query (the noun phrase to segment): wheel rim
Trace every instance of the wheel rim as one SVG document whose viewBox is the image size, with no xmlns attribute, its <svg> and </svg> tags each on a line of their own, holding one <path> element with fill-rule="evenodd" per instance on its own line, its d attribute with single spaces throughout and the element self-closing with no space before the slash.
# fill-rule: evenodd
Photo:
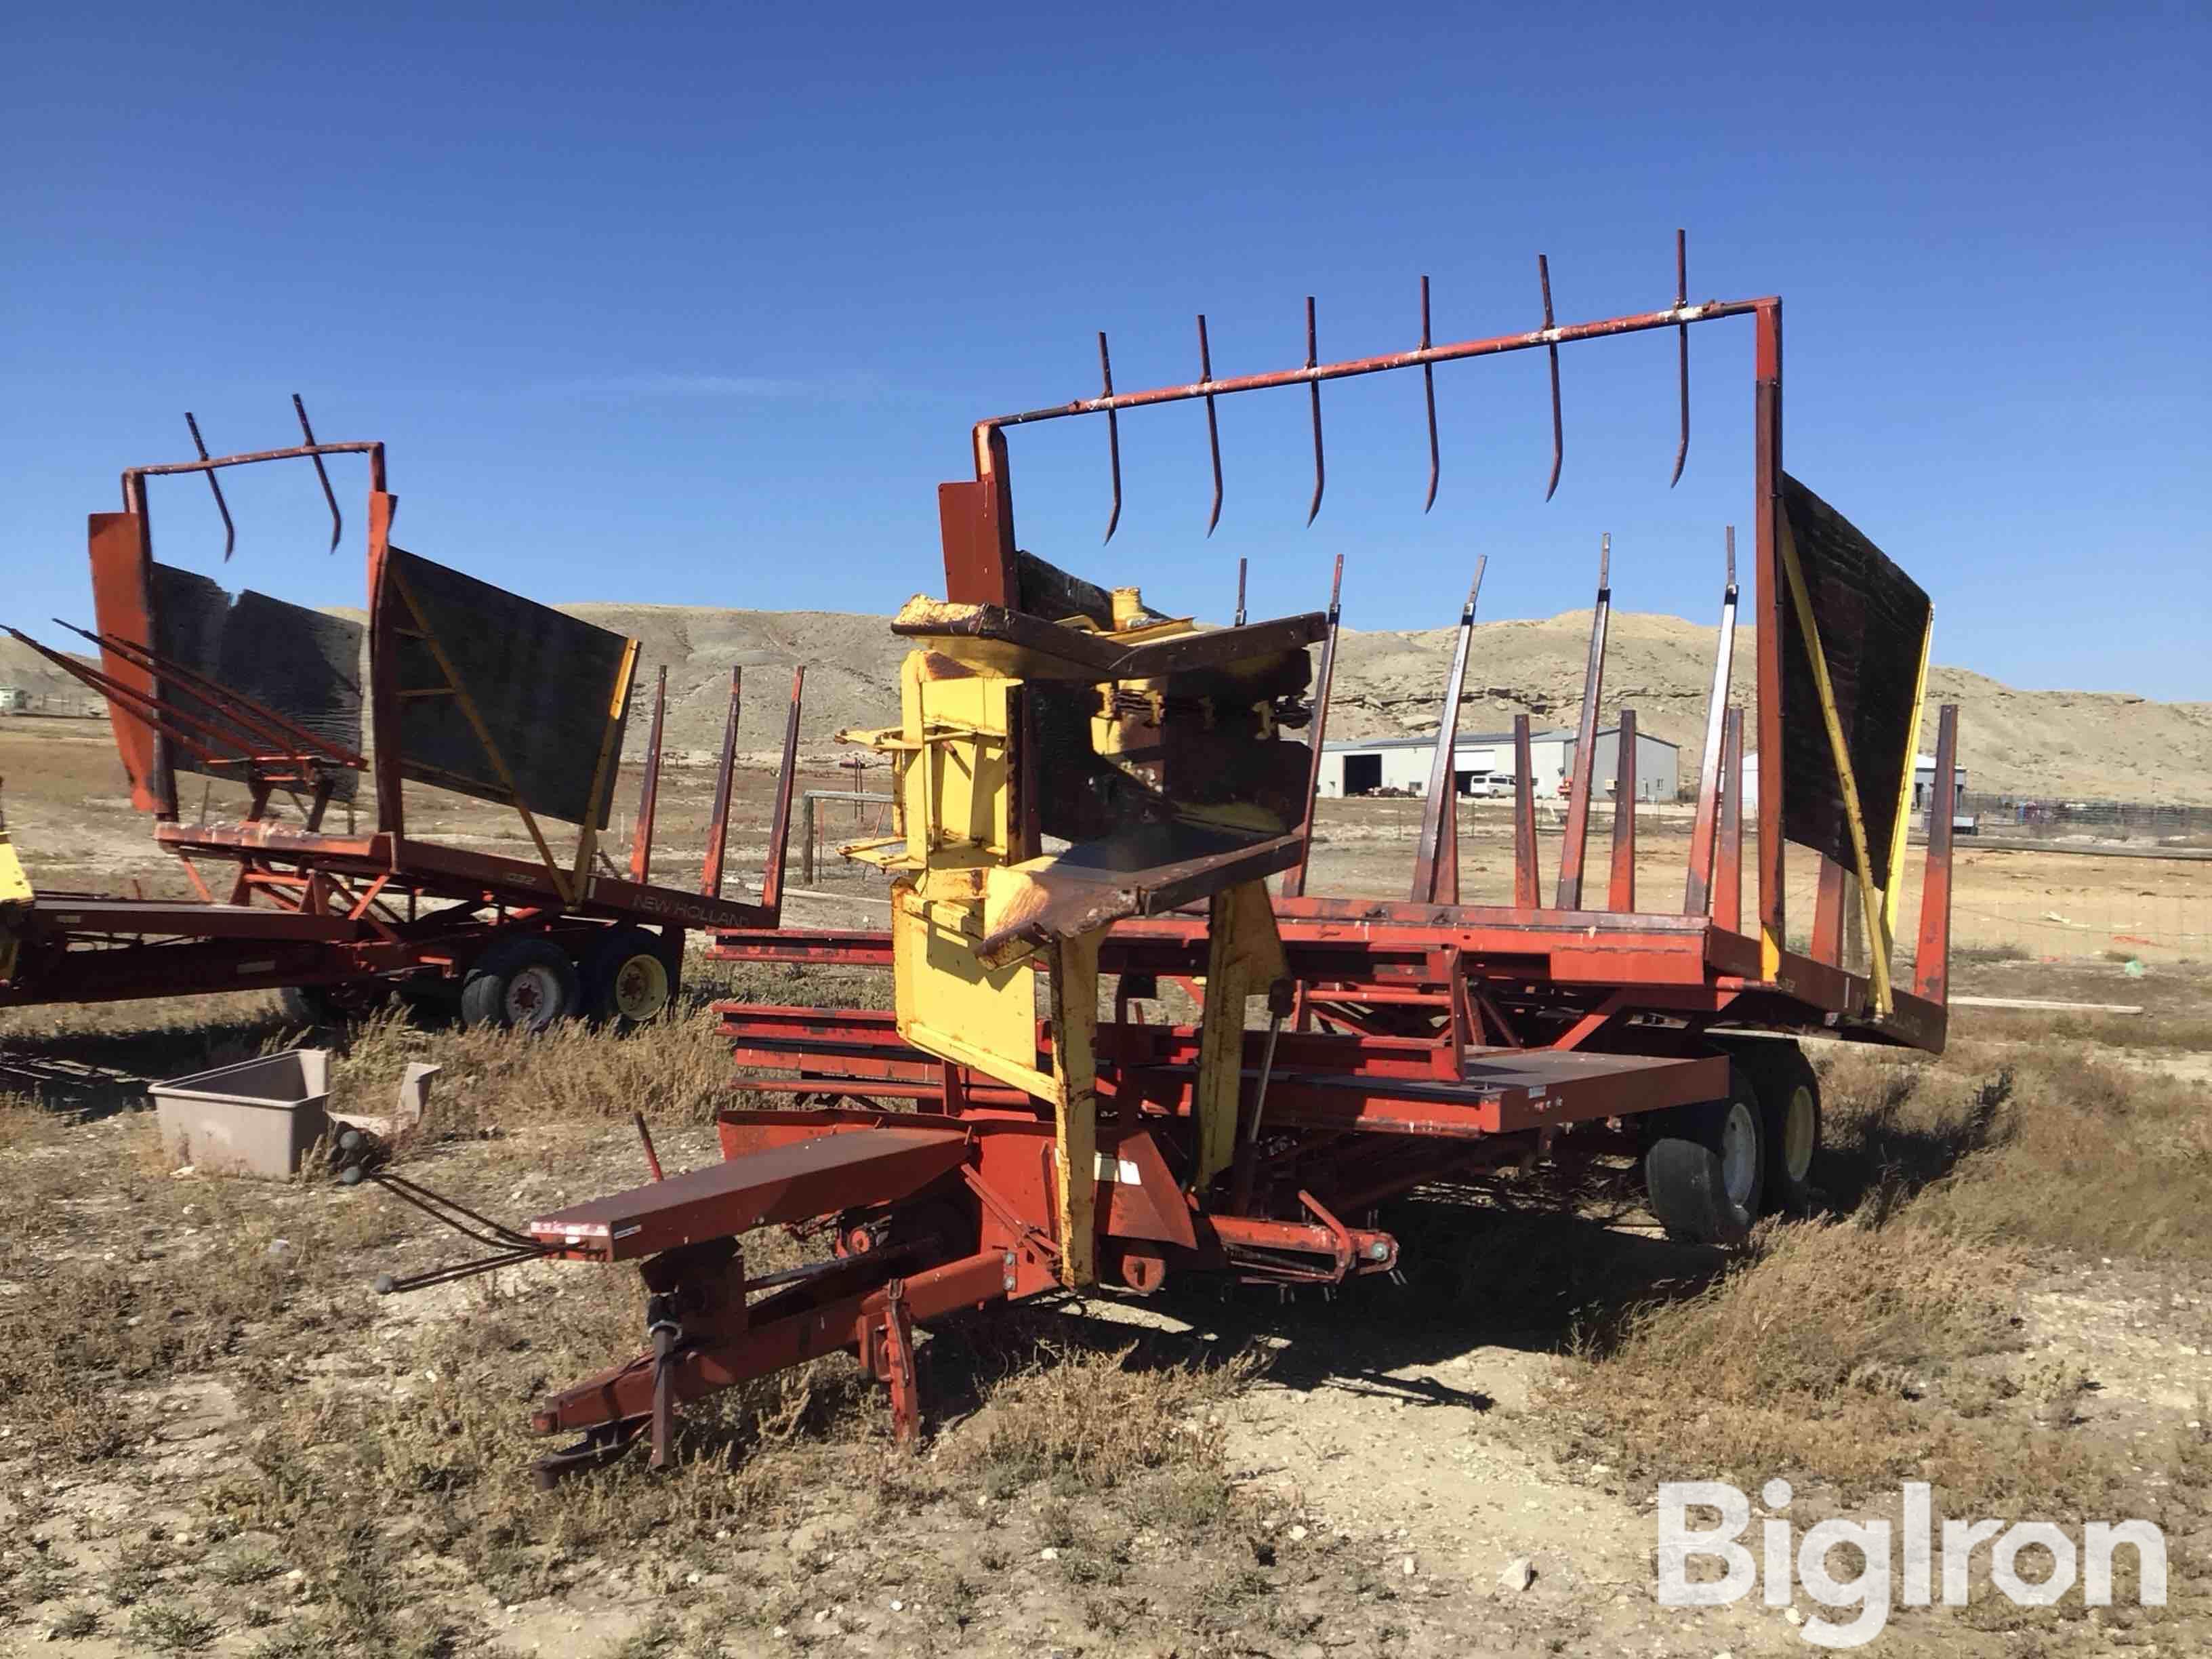
<svg viewBox="0 0 2212 1659">
<path fill-rule="evenodd" d="M 1745 1102 L 1732 1101 L 1723 1130 L 1722 1167 L 1724 1194 L 1729 1202 L 1739 1210 L 1748 1210 L 1756 1182 L 1759 1153 L 1758 1132 L 1754 1115 Z"/>
<path fill-rule="evenodd" d="M 623 961 L 612 979 L 612 1002 L 615 1012 L 626 1020 L 641 1021 L 653 1018 L 664 1010 L 670 998 L 667 969 L 657 956 L 642 951 Z"/>
<path fill-rule="evenodd" d="M 1784 1127 L 1784 1164 L 1789 1178 L 1793 1183 L 1802 1183 L 1808 1177 L 1816 1141 L 1816 1112 L 1811 1089 L 1801 1084 L 1793 1090 L 1786 1102 Z"/>
<path fill-rule="evenodd" d="M 503 1011 L 508 1024 L 535 1030 L 550 1024 L 561 1011 L 562 998 L 561 981 L 550 966 L 534 964 L 519 971 L 508 981 L 503 1000 Z"/>
</svg>

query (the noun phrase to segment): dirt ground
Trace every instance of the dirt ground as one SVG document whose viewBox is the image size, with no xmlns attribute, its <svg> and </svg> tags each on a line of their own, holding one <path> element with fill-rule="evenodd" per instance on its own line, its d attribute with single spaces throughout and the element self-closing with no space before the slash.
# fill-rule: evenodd
<svg viewBox="0 0 2212 1659">
<path fill-rule="evenodd" d="M 1964 950 L 2060 959 L 2106 954 L 2150 963 L 2212 957 L 2212 865 L 2179 860 L 1978 848 L 1960 838 L 1953 896 L 1954 943 Z M 40 886 L 185 897 L 192 891 L 174 860 L 153 853 L 143 819 L 131 810 L 105 721 L 23 719 L 0 725 L 0 793 L 19 852 Z M 1322 803 L 1314 890 L 1358 896 L 1403 896 L 1422 804 L 1417 800 L 1358 799 Z M 655 837 L 662 869 L 698 869 L 712 794 L 709 757 L 687 751 L 688 763 L 666 766 Z M 410 786 L 408 819 L 415 834 L 529 857 L 530 847 L 519 820 L 501 808 Z M 1467 902 L 1509 902 L 1512 877 L 1511 824 L 1505 802 L 1462 804 L 1462 891 Z M 1687 861 L 1690 808 L 1640 806 L 1637 828 L 1638 902 L 1651 908 L 1679 907 Z M 732 882 L 752 880 L 765 858 L 774 772 L 751 766 L 738 772 L 728 860 Z M 842 893 L 867 891 L 860 872 L 836 860 L 837 842 L 884 830 L 879 811 L 827 801 L 819 805 L 817 887 Z M 804 766 L 799 790 L 881 793 L 887 774 L 837 764 L 856 753 L 818 756 Z M 234 816 L 238 793 L 187 775 L 179 784 L 185 818 Z M 1793 938 L 1808 928 L 1815 875 L 1811 856 L 1798 850 L 1790 859 L 1788 900 Z M 1539 866 L 1547 898 L 1558 871 L 1564 813 L 1555 803 L 1540 807 Z M 1609 806 L 1593 812 L 1587 859 L 1590 891 L 1602 893 L 1613 835 Z M 626 848 L 642 769 L 625 764 L 608 836 Z M 1899 937 L 1911 939 L 1924 855 L 1915 847 L 1907 859 Z M 868 910 L 795 900 L 793 921 L 863 920 Z M 1746 844 L 1745 911 L 1755 909 L 1755 837 Z M 794 881 L 799 864 L 796 812 L 792 856 Z"/>
<path fill-rule="evenodd" d="M 1875 1654 L 2173 1656 L 2212 1649 L 2212 951 L 2167 951 L 1980 949 L 1957 963 L 1960 992 L 2141 1006 L 2136 1016 L 1958 1012 L 1951 1054 L 1936 1062 L 1815 1044 L 1828 1116 L 1820 1214 L 1723 1253 L 1668 1242 L 1638 1204 L 1628 1169 L 1425 1189 L 1382 1215 L 1406 1245 L 1407 1279 L 1297 1297 L 1180 1283 L 1157 1298 L 1059 1299 L 946 1327 L 927 1342 L 929 1440 L 918 1455 L 893 1449 L 879 1393 L 841 1360 L 739 1391 L 695 1419 L 677 1472 L 620 1468 L 541 1496 L 525 1480 L 532 1401 L 636 1347 L 639 1300 L 625 1275 L 548 1266 L 386 1299 L 370 1284 L 469 1250 L 380 1192 L 179 1175 L 158 1152 L 143 1083 L 299 1040 L 259 995 L 0 1014 L 0 1651 L 625 1655 L 822 1653 L 1776 1656 L 1806 1650 L 1809 1595 L 1686 1610 L 1655 1603 L 1655 1498 L 1662 1479 L 1790 1480 L 1794 1518 L 1895 1516 L 1901 1480 L 1932 1480 L 1939 1516 L 2158 1520 L 2171 1552 L 2167 1606 L 2014 1607 L 1978 1572 L 1966 1608 L 1896 1609 Z M 374 1110 L 408 1059 L 445 1067 L 404 1171 L 509 1222 L 643 1178 L 629 1111 L 643 1109 L 671 1168 L 707 1162 L 729 1066 L 705 1002 L 720 981 L 700 963 L 683 1013 L 633 1036 L 569 1030 L 536 1042 L 386 1022 L 343 1048 L 335 1106 Z M 102 728 L 0 731 L 9 824 L 39 884 L 175 891 L 122 796 Z M 2027 899 L 2060 914 L 2142 892 L 2188 901 L 2199 866 L 1966 852 L 1958 905 Z M 1400 891 L 1415 803 L 1352 802 L 1325 810 L 1316 887 L 1346 893 Z M 706 810 L 703 775 L 678 769 L 660 820 L 669 866 L 696 866 Z M 1641 890 L 1679 895 L 1685 830 L 1659 812 L 1639 823 Z M 1504 818 L 1486 807 L 1464 820 L 1470 900 L 1510 875 Z M 877 915 L 858 877 L 825 866 L 793 921 L 860 922 Z M 738 988 L 780 1001 L 880 999 L 867 975 L 771 977 Z M 766 778 L 748 774 L 731 855 L 743 873 L 764 851 Z M 441 834 L 501 834 L 489 809 L 460 806 Z M 765 1267 L 799 1258 L 790 1241 L 756 1236 L 748 1259 Z"/>
</svg>

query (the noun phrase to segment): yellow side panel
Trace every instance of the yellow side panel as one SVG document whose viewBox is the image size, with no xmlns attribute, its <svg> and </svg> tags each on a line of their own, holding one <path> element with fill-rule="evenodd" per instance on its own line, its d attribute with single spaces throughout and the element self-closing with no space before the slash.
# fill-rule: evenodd
<svg viewBox="0 0 2212 1659">
<path fill-rule="evenodd" d="M 1024 962 L 998 969 L 985 968 L 975 955 L 980 936 L 952 923 L 964 915 L 958 907 L 930 904 L 907 882 L 893 884 L 895 1003 L 899 1031 L 909 1042 L 938 1057 L 969 1065 L 1004 1083 L 1048 1100 L 1058 1097 L 1056 1079 L 1037 1068 L 1035 976 Z M 980 907 L 963 913 L 968 920 L 980 916 Z"/>
<path fill-rule="evenodd" d="M 911 652 L 901 669 L 903 738 L 917 746 L 904 752 L 901 789 L 909 857 L 919 864 L 945 850 L 972 849 L 1001 858 L 1006 854 L 1008 816 L 1007 715 L 1010 693 L 1021 683 L 987 673 L 933 677 L 931 653 Z"/>
<path fill-rule="evenodd" d="M 33 897 L 33 892 L 7 834 L 0 830 L 0 904 L 27 902 Z"/>
<path fill-rule="evenodd" d="M 0 830 L 0 981 L 13 975 L 18 949 L 18 940 L 11 914 L 12 907 L 27 904 L 34 895 L 6 832 Z"/>
</svg>

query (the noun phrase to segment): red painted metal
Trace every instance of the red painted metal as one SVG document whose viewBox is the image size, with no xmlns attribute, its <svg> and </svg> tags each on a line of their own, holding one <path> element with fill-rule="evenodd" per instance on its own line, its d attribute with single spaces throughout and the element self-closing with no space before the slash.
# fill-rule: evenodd
<svg viewBox="0 0 2212 1659">
<path fill-rule="evenodd" d="M 642 1187 L 574 1206 L 531 1221 L 527 1232 L 555 1253 L 570 1259 L 609 1261 L 635 1260 L 699 1241 L 742 1233 L 754 1226 L 804 1220 L 840 1208 L 890 1202 L 910 1195 L 964 1159 L 967 1137 L 956 1131 L 882 1128 L 805 1141 L 650 1182 Z"/>
<path fill-rule="evenodd" d="M 735 741 L 736 675 L 704 893 L 652 884 L 647 879 L 657 787 L 660 703 L 628 879 L 580 869 L 573 881 L 545 864 L 409 839 L 398 744 L 376 741 L 367 760 L 155 653 L 149 597 L 151 544 L 145 491 L 148 478 L 274 461 L 362 453 L 370 464 L 367 525 L 371 731 L 397 730 L 393 655 L 400 630 L 399 598 L 386 575 L 396 499 L 387 492 L 381 444 L 309 445 L 129 470 L 121 476 L 125 513 L 93 516 L 88 536 L 101 668 L 70 667 L 109 696 L 115 736 L 137 806 L 155 815 L 155 844 L 178 855 L 196 890 L 210 894 L 194 861 L 214 860 L 234 866 L 230 904 L 183 905 L 105 898 L 33 907 L 15 975 L 0 987 L 0 1005 L 128 999 L 212 988 L 335 984 L 379 975 L 459 976 L 502 933 L 537 931 L 582 955 L 613 921 L 658 926 L 671 941 L 685 927 L 774 927 L 779 921 L 804 670 L 794 671 L 768 867 L 758 903 L 722 899 L 719 890 Z M 242 823 L 179 823 L 170 745 L 240 775 L 253 790 L 252 814 Z M 367 767 L 374 773 L 379 827 L 368 834 L 327 834 L 319 828 L 334 770 Z M 261 817 L 270 788 L 296 785 L 315 790 L 304 827 Z M 192 691 L 199 708 L 182 710 L 161 702 L 164 681 Z"/>
<path fill-rule="evenodd" d="M 1814 959 L 1829 965 L 1844 966 L 1843 937 L 1850 876 L 1844 866 L 1823 854 L 1818 854 L 1818 871 L 1810 951 Z"/>
<path fill-rule="evenodd" d="M 1599 725 L 1611 594 L 1609 583 L 1610 537 L 1602 537 L 1599 576 L 1585 667 L 1585 674 L 1555 901 L 1556 908 L 1570 910 L 1581 908 L 1590 802 L 1595 779 L 1595 743 Z"/>
<path fill-rule="evenodd" d="M 1763 302 L 1758 311 L 1754 409 L 1756 542 L 1754 580 L 1758 681 L 1756 714 L 1762 784 L 1758 795 L 1758 899 L 1763 949 L 1771 956 L 1783 949 L 1787 939 L 1782 769 L 1784 719 L 1780 655 L 1788 599 L 1780 565 L 1782 448 L 1782 337 L 1779 299 Z"/>
<path fill-rule="evenodd" d="M 1638 800 L 1638 760 L 1636 713 L 1632 708 L 1623 708 L 1618 715 L 1616 772 L 1613 802 L 1614 817 L 1608 891 L 1608 908 L 1613 912 L 1625 914 L 1635 911 L 1636 814 Z"/>
<path fill-rule="evenodd" d="M 1722 742 L 1732 672 L 1738 597 L 1734 526 L 1726 527 L 1726 576 L 1700 760 L 1698 793 L 1683 908 L 1687 914 L 1705 914 L 1711 909 L 1716 830 L 1723 777 Z M 1688 422 L 1685 407 L 1683 443 L 1686 447 Z"/>
<path fill-rule="evenodd" d="M 769 916 L 771 927 L 780 921 L 787 862 L 791 813 L 794 794 L 800 717 L 803 700 L 805 666 L 794 665 L 783 742 L 778 785 L 770 829 L 770 841 L 758 908 Z"/>
<path fill-rule="evenodd" d="M 742 690 L 742 665 L 732 665 L 728 708 L 708 830 L 707 849 L 702 882 L 702 892 L 710 898 L 720 898 L 723 884 L 729 816 L 732 793 Z"/>
<path fill-rule="evenodd" d="M 1456 850 L 1456 738 L 1476 609 L 1487 555 L 1479 557 L 1474 580 L 1463 606 L 1439 711 L 1439 722 L 1424 804 L 1422 823 L 1417 843 L 1411 896 L 1416 902 L 1456 902 L 1459 895 Z"/>
<path fill-rule="evenodd" d="M 1733 935 L 1741 932 L 1743 817 L 1741 807 L 1743 710 L 1732 707 L 1726 710 L 1721 757 L 1720 799 L 1716 845 L 1717 870 L 1711 913 L 1716 926 Z"/>
<path fill-rule="evenodd" d="M 1940 709 L 1935 775 L 1929 810 L 1926 867 L 1922 892 L 1915 974 L 1915 994 L 1926 1001 L 1940 1006 L 1948 1000 L 1948 957 L 1951 928 L 1958 706 L 1946 704 Z"/>
<path fill-rule="evenodd" d="M 1515 849 L 1514 902 L 1516 908 L 1534 910 L 1540 904 L 1540 878 L 1538 866 L 1529 718 L 1519 714 L 1514 720 L 1515 785 Z"/>
<path fill-rule="evenodd" d="M 1309 730 L 1310 757 L 1304 811 L 1299 830 L 1300 848 L 1297 863 L 1283 875 L 1281 891 L 1285 896 L 1295 897 L 1303 893 L 1310 859 L 1330 703 L 1340 626 L 1343 555 L 1335 556 L 1311 722 Z M 1217 482 L 1216 514 L 1218 511 L 1218 489 Z"/>
<path fill-rule="evenodd" d="M 642 885 L 649 879 L 652 841 L 657 810 L 665 723 L 667 681 L 667 667 L 663 664 L 658 670 L 653 711 L 629 865 L 631 882 Z"/>
<path fill-rule="evenodd" d="M 143 640 L 151 639 L 146 521 L 142 513 L 127 510 L 122 513 L 90 514 L 88 538 L 96 628 L 100 635 Z M 169 817 L 176 817 L 173 782 L 160 750 L 160 733 L 120 703 L 110 702 L 110 720 L 119 757 L 131 782 L 133 805 L 137 811 Z M 148 666 L 103 647 L 102 668 L 112 680 L 150 702 L 159 696 L 158 683 Z"/>
<path fill-rule="evenodd" d="M 1306 363 L 1283 374 L 1214 380 L 1201 320 L 1201 380 L 1188 386 L 1115 393 L 1102 337 L 1102 397 L 977 424 L 975 480 L 939 492 L 947 590 L 953 601 L 1019 610 L 1006 428 L 1069 415 L 1106 414 L 1119 520 L 1118 411 L 1155 403 L 1204 398 L 1239 392 L 1304 384 L 1314 411 L 1316 513 L 1327 480 L 1318 409 L 1322 380 L 1544 346 L 1553 366 L 1555 486 L 1562 458 L 1556 351 L 1565 343 L 1747 313 L 1757 318 L 1760 740 L 1772 774 L 1761 795 L 1761 939 L 1740 933 L 1743 738 L 1722 658 L 1700 775 L 1699 842 L 1686 915 L 1635 911 L 1636 717 L 1621 711 L 1608 910 L 1583 908 L 1580 851 L 1562 865 L 1559 905 L 1541 904 L 1528 716 L 1516 720 L 1515 880 L 1510 906 L 1449 903 L 1449 710 L 1422 843 L 1428 878 L 1403 902 L 1308 895 L 1302 856 L 1274 910 L 1300 1016 L 1293 1028 L 1245 1033 L 1240 1056 L 1249 1142 L 1221 1185 L 1193 1184 L 1201 1027 L 1138 1018 L 1160 981 L 1204 973 L 1210 946 L 1203 913 L 1175 909 L 1115 922 L 1101 942 L 1099 969 L 1122 980 L 1097 1036 L 1097 1259 L 1103 1281 L 1146 1293 L 1175 1272 L 1212 1269 L 1275 1284 L 1333 1283 L 1395 1263 L 1395 1239 L 1340 1218 L 1440 1175 L 1633 1146 L 1623 1119 L 1724 1095 L 1731 1064 L 1711 1027 L 1810 1030 L 1924 1048 L 1943 1040 L 1941 968 L 1881 1017 L 1863 977 L 1788 948 L 1781 929 L 1779 669 L 1773 646 L 1780 452 L 1779 301 L 1687 307 L 1679 239 L 1677 304 L 1671 311 L 1565 327 L 1548 326 L 1525 335 L 1433 348 L 1408 354 L 1320 364 L 1309 302 Z M 549 1463 L 563 1469 L 613 1453 L 648 1428 L 665 1455 L 676 1401 L 841 1348 L 890 1385 L 897 1432 L 915 1431 L 912 1329 L 959 1307 L 1042 1292 L 1060 1279 L 1054 1119 L 1049 1105 L 908 1044 L 893 1012 L 731 1003 L 718 1006 L 744 1089 L 788 1097 L 794 1109 L 721 1114 L 722 1164 L 541 1218 L 532 1231 L 556 1253 L 601 1261 L 636 1256 L 652 1298 L 648 1352 L 550 1399 L 533 1425 L 587 1437 Z M 803 932 L 757 926 L 723 931 L 713 953 L 726 958 L 888 968 L 890 938 L 873 930 Z M 737 1236 L 765 1220 L 830 1223 L 838 1256 L 758 1279 L 747 1279 Z M 1577 765 L 1582 840 L 1593 794 L 1605 580 Z M 1316 719 L 1304 824 L 1284 842 L 1309 848 L 1324 725 Z M 1017 822 L 1030 793 L 1018 775 Z"/>
</svg>

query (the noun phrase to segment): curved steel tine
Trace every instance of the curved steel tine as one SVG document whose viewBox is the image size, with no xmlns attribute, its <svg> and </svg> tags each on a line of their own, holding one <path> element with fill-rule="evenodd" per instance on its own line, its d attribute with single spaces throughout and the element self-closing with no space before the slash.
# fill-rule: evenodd
<svg viewBox="0 0 2212 1659">
<path fill-rule="evenodd" d="M 1554 454 L 1545 498 L 1547 502 L 1553 496 L 1560 475 L 1563 459 L 1563 431 L 1558 348 L 1555 341 L 1547 344 L 1551 388 L 1552 414 Z M 1540 252 L 1538 258 L 1543 309 L 1543 327 L 1549 331 L 1555 325 L 1547 256 Z"/>
<path fill-rule="evenodd" d="M 1680 438 L 1669 489 L 1678 483 L 1683 471 L 1690 437 L 1689 352 L 1687 325 L 1678 325 L 1678 356 L 1680 397 Z M 1677 270 L 1676 309 L 1686 307 L 1686 232 L 1678 227 L 1676 236 Z"/>
<path fill-rule="evenodd" d="M 342 537 L 343 525 L 342 515 L 321 455 L 316 454 L 311 457 L 333 520 L 333 531 L 330 551 L 336 552 Z M 296 392 L 291 397 L 306 442 L 312 448 L 317 444 L 301 398 Z"/>
<path fill-rule="evenodd" d="M 1247 623 L 1247 582 L 1249 558 L 1241 556 L 1238 562 L 1237 591 L 1234 625 L 1240 628 Z"/>
<path fill-rule="evenodd" d="M 1118 412 L 1110 408 L 1106 411 L 1109 446 L 1109 463 L 1112 478 L 1112 506 L 1109 523 L 1103 541 L 1109 543 L 1116 530 L 1122 503 L 1122 491 L 1118 435 Z M 1109 398 L 1114 395 L 1107 334 L 1100 330 L 1098 339 L 1102 370 L 1103 396 Z"/>
<path fill-rule="evenodd" d="M 1437 491 L 1440 476 L 1440 460 L 1432 363 L 1423 363 L 1431 471 L 1424 508 L 1425 514 L 1432 507 Z M 1425 351 L 1431 346 L 1430 299 L 1430 278 L 1425 274 L 1420 277 L 1421 322 L 1420 348 Z"/>
<path fill-rule="evenodd" d="M 1212 501 L 1206 533 L 1209 538 L 1218 524 L 1223 501 L 1223 483 L 1215 399 L 1210 393 L 1205 399 L 1213 483 Z M 1206 316 L 1201 313 L 1196 317 L 1201 362 L 1201 385 L 1212 382 L 1210 349 Z"/>
<path fill-rule="evenodd" d="M 1310 526 L 1317 515 L 1325 489 L 1325 466 L 1323 446 L 1320 381 L 1314 380 L 1309 381 L 1315 453 L 1316 483 L 1306 522 Z M 1314 297 L 1310 295 L 1306 299 L 1306 325 L 1308 349 L 1305 366 L 1309 370 L 1316 368 L 1318 363 Z"/>
<path fill-rule="evenodd" d="M 234 524 L 214 471 L 210 468 L 205 475 L 226 529 L 224 559 L 228 562 L 234 550 L 235 537 Z M 187 410 L 185 416 L 199 458 L 203 462 L 210 459 L 192 413 Z"/>
</svg>

